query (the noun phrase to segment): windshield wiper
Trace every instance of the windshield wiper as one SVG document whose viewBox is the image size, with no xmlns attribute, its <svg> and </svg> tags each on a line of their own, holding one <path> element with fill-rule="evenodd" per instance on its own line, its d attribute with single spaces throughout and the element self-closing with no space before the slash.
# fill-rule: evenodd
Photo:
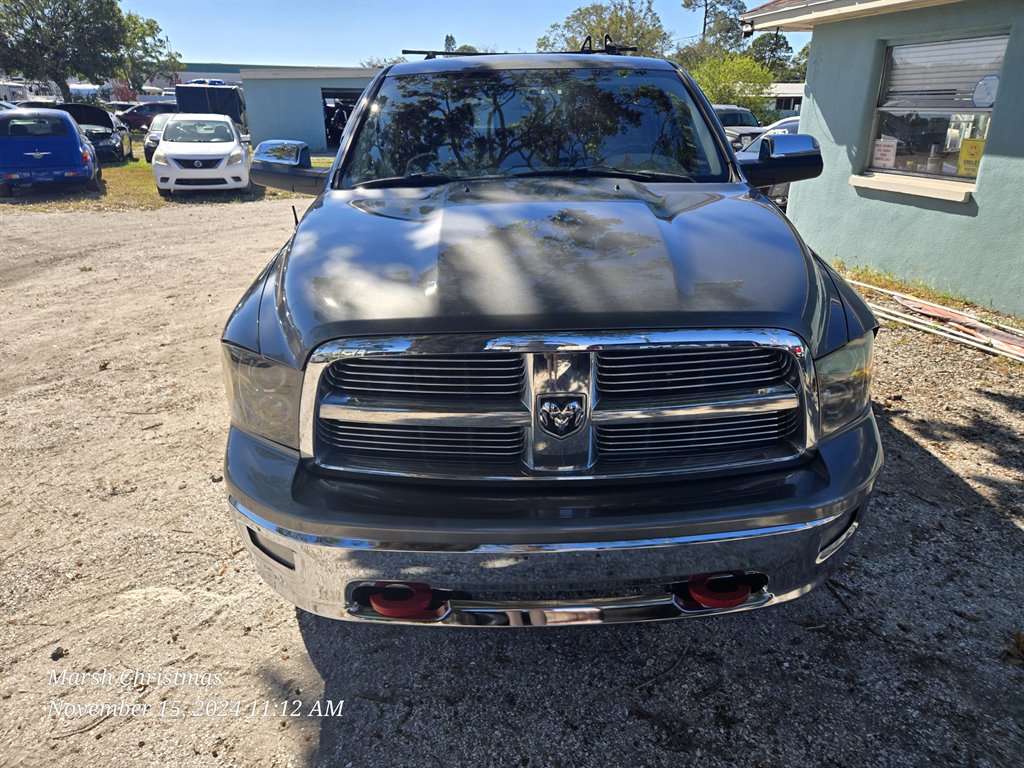
<svg viewBox="0 0 1024 768">
<path fill-rule="evenodd" d="M 570 168 L 531 171 L 511 174 L 509 178 L 588 176 L 614 178 L 623 178 L 640 181 L 671 182 L 695 182 L 692 177 L 684 174 L 636 169 L 624 169 L 607 166 L 596 165 Z"/>
</svg>

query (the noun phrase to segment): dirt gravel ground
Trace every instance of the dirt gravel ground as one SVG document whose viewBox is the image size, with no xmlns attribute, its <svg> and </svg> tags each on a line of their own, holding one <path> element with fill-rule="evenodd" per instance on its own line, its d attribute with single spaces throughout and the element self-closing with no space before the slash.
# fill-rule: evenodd
<svg viewBox="0 0 1024 768">
<path fill-rule="evenodd" d="M 226 517 L 221 464 L 227 425 L 217 338 L 232 305 L 293 229 L 289 200 L 226 205 L 176 206 L 151 212 L 97 214 L 0 211 L 0 766 L 765 766 L 1020 766 L 1024 757 L 1024 668 L 1012 664 L 1011 633 L 1024 631 L 1024 475 L 1024 369 L 906 328 L 885 327 L 877 345 L 876 405 L 888 461 L 870 517 L 846 566 L 828 586 L 786 606 L 719 619 L 626 627 L 477 632 L 356 626 L 321 620 L 286 605 L 259 580 Z M 119 703 L 127 710 L 89 710 L 87 705 Z"/>
</svg>

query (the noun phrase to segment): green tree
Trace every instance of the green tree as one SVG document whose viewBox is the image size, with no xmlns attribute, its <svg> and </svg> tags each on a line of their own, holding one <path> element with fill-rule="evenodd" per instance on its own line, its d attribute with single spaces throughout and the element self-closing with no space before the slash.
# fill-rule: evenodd
<svg viewBox="0 0 1024 768">
<path fill-rule="evenodd" d="M 772 72 L 775 79 L 780 80 L 789 73 L 793 51 L 788 41 L 782 33 L 765 33 L 753 39 L 746 52 L 749 56 Z"/>
<path fill-rule="evenodd" d="M 446 34 L 444 42 L 444 48 L 445 52 L 454 52 L 456 49 L 456 41 L 454 36 L 450 34 Z"/>
<path fill-rule="evenodd" d="M 730 55 L 722 59 L 707 59 L 691 71 L 691 75 L 712 103 L 721 104 L 734 104 L 748 108 L 760 117 L 767 113 L 770 100 L 770 89 L 773 79 L 771 71 L 748 56 Z"/>
<path fill-rule="evenodd" d="M 119 73 L 133 91 L 140 92 L 145 83 L 159 76 L 170 78 L 182 68 L 180 55 L 171 49 L 169 40 L 165 37 L 161 37 L 161 28 L 155 20 L 142 17 L 130 11 L 124 16 L 126 39 Z"/>
<path fill-rule="evenodd" d="M 720 44 L 727 44 L 727 50 L 734 50 L 742 47 L 742 36 L 738 16 L 746 10 L 744 0 L 682 0 L 681 5 L 684 10 L 700 12 L 702 16 L 702 29 L 700 37 L 701 41 L 709 41 Z"/>
<path fill-rule="evenodd" d="M 810 54 L 810 43 L 806 43 L 803 47 L 793 58 L 788 75 L 786 80 L 792 82 L 803 82 L 806 80 L 809 56 Z"/>
<path fill-rule="evenodd" d="M 403 63 L 409 60 L 405 56 L 383 57 L 378 57 L 374 56 L 360 61 L 360 66 L 368 68 L 383 68 L 394 64 Z"/>
<path fill-rule="evenodd" d="M 578 50 L 589 34 L 595 42 L 595 47 L 599 47 L 605 34 L 609 34 L 614 42 L 624 45 L 636 45 L 638 55 L 660 57 L 666 56 L 672 48 L 673 40 L 653 7 L 653 0 L 612 0 L 608 2 L 597 2 L 578 8 L 569 14 L 562 22 L 552 25 L 536 43 L 539 51 L 565 51 Z"/>
<path fill-rule="evenodd" d="M 68 82 L 72 77 L 101 82 L 117 74 L 122 62 L 126 39 L 125 21 L 116 0 L 4 0 L 0 5 L 0 67 L 9 72 L 19 72 L 27 78 L 52 80 L 58 85 L 65 100 L 70 100 L 71 94 Z"/>
</svg>

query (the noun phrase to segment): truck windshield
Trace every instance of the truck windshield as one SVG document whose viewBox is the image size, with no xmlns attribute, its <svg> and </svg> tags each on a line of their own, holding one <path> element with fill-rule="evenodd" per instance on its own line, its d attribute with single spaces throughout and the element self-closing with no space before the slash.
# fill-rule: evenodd
<svg viewBox="0 0 1024 768">
<path fill-rule="evenodd" d="M 481 70 L 393 76 L 386 79 L 370 107 L 351 152 L 342 183 L 346 187 L 394 182 L 424 185 L 465 178 L 574 174 L 586 172 L 628 175 L 657 180 L 726 181 L 729 173 L 706 123 L 676 72 L 668 70 L 562 68 L 517 70 Z"/>
<path fill-rule="evenodd" d="M 723 111 L 718 114 L 723 126 L 734 127 L 757 127 L 759 124 L 755 116 L 750 111 Z"/>
</svg>

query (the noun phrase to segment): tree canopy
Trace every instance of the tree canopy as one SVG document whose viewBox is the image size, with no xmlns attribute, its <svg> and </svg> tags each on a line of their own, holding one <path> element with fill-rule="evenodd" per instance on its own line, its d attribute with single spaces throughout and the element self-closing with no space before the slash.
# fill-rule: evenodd
<svg viewBox="0 0 1024 768">
<path fill-rule="evenodd" d="M 776 80 L 781 80 L 790 72 L 793 50 L 785 36 L 778 32 L 762 34 L 752 40 L 747 50 L 748 55 L 771 72 Z"/>
<path fill-rule="evenodd" d="M 122 59 L 118 72 L 128 84 L 133 91 L 140 92 L 145 83 L 159 76 L 171 77 L 182 68 L 179 54 L 172 50 L 168 39 L 161 36 L 161 28 L 155 20 L 144 18 L 130 11 L 124 18 L 126 35 Z"/>
<path fill-rule="evenodd" d="M 770 99 L 770 89 L 773 79 L 771 71 L 748 56 L 730 55 L 720 59 L 707 59 L 691 71 L 691 75 L 712 103 L 721 104 L 733 104 L 746 107 L 760 116 L 764 114 L 766 104 Z"/>
<path fill-rule="evenodd" d="M 608 33 L 616 43 L 636 46 L 638 56 L 667 57 L 673 46 L 673 38 L 664 27 L 660 18 L 653 8 L 653 0 L 612 0 L 608 2 L 595 2 L 576 9 L 561 22 L 551 26 L 545 34 L 537 40 L 537 48 L 541 51 L 564 51 L 579 50 L 588 35 L 592 36 L 596 48 L 599 44 Z"/>
<path fill-rule="evenodd" d="M 126 37 L 125 21 L 116 0 L 5 0 L 0 6 L 0 66 L 8 72 L 18 72 L 28 78 L 51 80 L 57 84 L 65 100 L 71 100 L 69 79 L 76 77 L 86 80 L 102 82 L 117 75 L 122 62 Z"/>
<path fill-rule="evenodd" d="M 171 47 L 157 22 L 134 13 L 123 14 L 116 0 L 3 0 L 0 4 L 0 67 L 10 73 L 16 72 L 30 79 L 53 80 L 58 86 L 64 100 L 71 101 L 69 80 L 74 78 L 101 83 L 117 77 L 130 91 L 139 92 L 145 82 L 161 75 L 170 77 L 181 68 L 180 57 Z"/>
</svg>

